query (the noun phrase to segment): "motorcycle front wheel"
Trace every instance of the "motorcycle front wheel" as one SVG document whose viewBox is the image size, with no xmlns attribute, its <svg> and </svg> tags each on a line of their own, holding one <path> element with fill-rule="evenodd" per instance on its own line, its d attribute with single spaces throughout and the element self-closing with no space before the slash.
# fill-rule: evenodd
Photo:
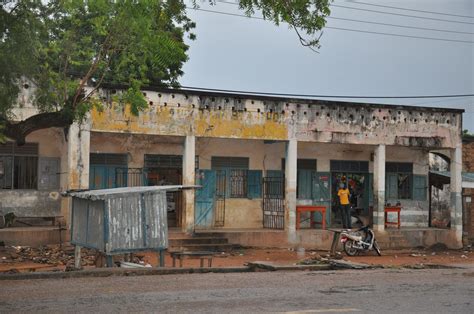
<svg viewBox="0 0 474 314">
<path fill-rule="evenodd" d="M 373 247 L 376 252 L 378 255 L 379 256 L 381 256 L 381 252 L 378 244 L 376 240 L 375 240 L 373 244 Z"/>
<path fill-rule="evenodd" d="M 345 253 L 349 256 L 354 256 L 358 253 L 358 249 L 353 247 L 354 242 L 351 240 L 346 240 L 348 241 L 344 242 L 344 249 Z"/>
</svg>

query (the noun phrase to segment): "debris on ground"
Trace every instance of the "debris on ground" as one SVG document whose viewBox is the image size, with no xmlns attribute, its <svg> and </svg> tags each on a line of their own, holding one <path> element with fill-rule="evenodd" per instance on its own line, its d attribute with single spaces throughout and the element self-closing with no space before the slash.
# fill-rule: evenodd
<svg viewBox="0 0 474 314">
<path fill-rule="evenodd" d="M 439 242 L 434 244 L 429 247 L 428 246 L 428 250 L 435 252 L 437 252 L 446 251 L 450 249 L 444 244 Z"/>
<path fill-rule="evenodd" d="M 317 254 L 312 255 L 312 256 L 301 260 L 296 263 L 298 265 L 311 265 L 324 264 L 328 264 L 328 259 L 323 257 L 316 253 Z"/>
<path fill-rule="evenodd" d="M 147 263 L 145 264 L 144 262 L 138 263 L 127 262 L 121 261 L 120 263 L 120 267 L 125 268 L 148 268 L 153 266 Z"/>
<path fill-rule="evenodd" d="M 2 264 L 29 262 L 32 262 L 38 264 L 46 264 L 52 266 L 74 266 L 74 246 L 63 246 L 62 248 L 58 245 L 47 245 L 36 248 L 25 246 L 14 246 L 2 248 L 2 258 L 0 262 Z M 96 251 L 83 248 L 81 251 L 81 258 L 82 266 L 90 266 L 95 265 L 96 257 Z"/>
</svg>

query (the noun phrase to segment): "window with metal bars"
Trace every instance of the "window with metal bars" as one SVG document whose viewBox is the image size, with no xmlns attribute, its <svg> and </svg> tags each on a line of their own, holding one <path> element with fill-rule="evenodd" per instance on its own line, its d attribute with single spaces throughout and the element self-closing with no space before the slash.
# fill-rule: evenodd
<svg viewBox="0 0 474 314">
<path fill-rule="evenodd" d="M 211 158 L 211 168 L 214 170 L 224 171 L 228 184 L 226 184 L 226 195 L 231 198 L 246 198 L 249 196 L 248 185 L 248 178 L 249 158 L 243 157 L 215 157 L 215 156 Z"/>
<path fill-rule="evenodd" d="M 413 163 L 393 162 L 386 162 L 386 195 L 388 199 L 412 199 L 413 171 Z"/>
<path fill-rule="evenodd" d="M 4 144 L 0 144 L 0 189 L 37 189 L 38 185 L 38 143 L 25 143 L 24 145 L 20 146 L 12 142 L 8 142 Z"/>
<path fill-rule="evenodd" d="M 247 197 L 247 190 L 248 172 L 247 170 L 239 169 L 231 169 L 230 172 L 230 197 L 233 198 L 243 198 Z"/>
</svg>

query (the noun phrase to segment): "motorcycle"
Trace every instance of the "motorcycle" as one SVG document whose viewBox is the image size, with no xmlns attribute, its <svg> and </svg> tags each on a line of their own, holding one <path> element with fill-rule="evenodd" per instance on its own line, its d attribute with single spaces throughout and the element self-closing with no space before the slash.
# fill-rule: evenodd
<svg viewBox="0 0 474 314">
<path fill-rule="evenodd" d="M 363 226 L 363 227 L 355 231 L 344 231 L 341 233 L 340 240 L 343 245 L 344 250 L 348 256 L 354 256 L 362 252 L 370 251 L 371 250 L 375 250 L 378 255 L 381 256 L 380 248 L 375 238 L 374 232 L 367 226 Z"/>
</svg>

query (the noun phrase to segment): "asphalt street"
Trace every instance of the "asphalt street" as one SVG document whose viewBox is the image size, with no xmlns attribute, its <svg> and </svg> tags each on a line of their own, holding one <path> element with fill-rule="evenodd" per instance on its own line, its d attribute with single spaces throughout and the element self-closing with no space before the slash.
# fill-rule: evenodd
<svg viewBox="0 0 474 314">
<path fill-rule="evenodd" d="M 253 313 L 257 312 L 326 313 L 355 313 L 362 312 L 385 313 L 474 313 L 474 268 L 457 269 L 407 270 L 395 269 L 373 270 L 267 272 L 219 274 L 199 274 L 123 277 L 0 281 L 0 313 L 21 312 L 41 312 L 45 313 L 60 312 L 144 312 L 173 313 Z"/>
</svg>

